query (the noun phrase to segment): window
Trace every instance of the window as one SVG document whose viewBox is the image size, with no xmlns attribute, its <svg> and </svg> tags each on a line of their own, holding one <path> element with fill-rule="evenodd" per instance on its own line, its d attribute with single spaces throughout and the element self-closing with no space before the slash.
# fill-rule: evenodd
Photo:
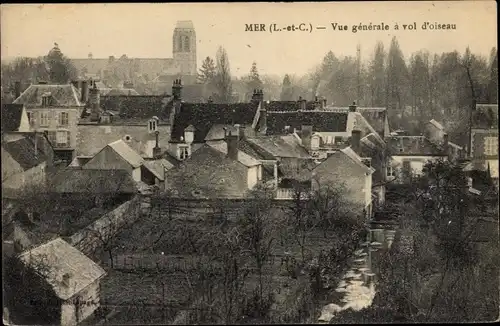
<svg viewBox="0 0 500 326">
<path fill-rule="evenodd" d="M 40 126 L 49 126 L 49 113 L 47 112 L 41 112 L 40 115 Z"/>
<path fill-rule="evenodd" d="M 313 136 L 311 140 L 311 148 L 314 149 L 318 149 L 320 145 L 320 141 L 318 136 Z"/>
<path fill-rule="evenodd" d="M 188 147 L 184 146 L 180 147 L 179 148 L 179 156 L 180 160 L 184 160 L 188 158 L 189 156 L 189 151 Z"/>
<path fill-rule="evenodd" d="M 388 165 L 387 168 L 387 176 L 390 177 L 394 177 L 396 176 L 395 169 L 390 165 Z"/>
<path fill-rule="evenodd" d="M 69 132 L 63 130 L 63 131 L 58 130 L 56 133 L 56 145 L 59 146 L 67 146 L 69 143 Z"/>
<path fill-rule="evenodd" d="M 51 105 L 51 96 L 49 95 L 42 95 L 42 107 L 47 107 Z"/>
<path fill-rule="evenodd" d="M 498 155 L 498 137 L 485 137 L 485 152 L 483 152 L 487 155 Z"/>
<path fill-rule="evenodd" d="M 54 131 L 48 131 L 47 134 L 47 136 L 51 144 L 54 145 L 56 144 L 56 132 Z"/>
<path fill-rule="evenodd" d="M 59 125 L 66 126 L 69 124 L 69 116 L 68 112 L 61 112 L 59 115 Z"/>
<path fill-rule="evenodd" d="M 150 133 L 152 132 L 156 132 L 157 130 L 157 120 L 155 119 L 151 119 L 150 121 L 149 119 L 148 129 Z"/>
<path fill-rule="evenodd" d="M 325 141 L 329 144 L 331 144 L 333 141 L 333 137 L 331 136 L 327 136 L 327 141 Z"/>
</svg>

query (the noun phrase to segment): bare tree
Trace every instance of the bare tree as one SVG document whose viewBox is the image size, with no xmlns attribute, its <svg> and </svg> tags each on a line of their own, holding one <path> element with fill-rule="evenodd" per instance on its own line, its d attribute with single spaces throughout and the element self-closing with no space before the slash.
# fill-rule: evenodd
<svg viewBox="0 0 500 326">
<path fill-rule="evenodd" d="M 214 83 L 217 90 L 216 98 L 219 103 L 229 103 L 231 99 L 232 93 L 232 86 L 230 66 L 228 55 L 225 49 L 221 45 L 217 51 L 216 58 L 216 73 L 214 77 Z"/>
</svg>

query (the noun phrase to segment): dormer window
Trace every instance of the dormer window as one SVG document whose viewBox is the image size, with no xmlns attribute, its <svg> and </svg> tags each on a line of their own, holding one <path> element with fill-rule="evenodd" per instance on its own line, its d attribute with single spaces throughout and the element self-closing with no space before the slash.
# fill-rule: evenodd
<svg viewBox="0 0 500 326">
<path fill-rule="evenodd" d="M 311 142 L 311 148 L 314 149 L 318 149 L 320 145 L 320 137 L 318 135 L 314 135 L 313 137 L 312 135 Z"/>
<path fill-rule="evenodd" d="M 196 130 L 194 126 L 190 125 L 184 130 L 184 139 L 187 144 L 191 144 L 194 140 L 194 133 Z"/>
<path fill-rule="evenodd" d="M 51 105 L 51 93 L 44 93 L 42 96 L 42 107 L 47 107 Z"/>
<path fill-rule="evenodd" d="M 149 120 L 148 125 L 148 129 L 149 133 L 153 133 L 157 131 L 158 129 L 158 121 L 159 121 L 158 117 L 154 116 L 153 118 Z"/>
</svg>

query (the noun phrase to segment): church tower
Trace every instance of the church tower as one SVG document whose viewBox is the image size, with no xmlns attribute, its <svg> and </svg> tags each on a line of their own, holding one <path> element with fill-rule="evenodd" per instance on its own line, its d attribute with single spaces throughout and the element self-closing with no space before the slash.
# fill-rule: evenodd
<svg viewBox="0 0 500 326">
<path fill-rule="evenodd" d="M 196 41 L 196 33 L 192 21 L 177 21 L 177 23 L 173 33 L 173 59 L 175 64 L 179 66 L 181 75 L 197 75 Z"/>
</svg>

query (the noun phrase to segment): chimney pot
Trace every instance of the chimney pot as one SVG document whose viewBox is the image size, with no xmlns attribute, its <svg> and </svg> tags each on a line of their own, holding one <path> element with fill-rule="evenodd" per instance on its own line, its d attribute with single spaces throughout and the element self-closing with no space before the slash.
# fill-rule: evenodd
<svg viewBox="0 0 500 326">
<path fill-rule="evenodd" d="M 356 102 L 353 102 L 353 104 L 349 106 L 349 112 L 356 112 L 357 106 L 356 107 Z"/>
<path fill-rule="evenodd" d="M 20 81 L 16 81 L 14 87 L 15 99 L 16 99 L 20 96 L 21 92 L 21 83 Z"/>
<path fill-rule="evenodd" d="M 238 156 L 238 148 L 239 142 L 238 135 L 233 135 L 232 136 L 231 131 L 228 131 L 226 138 L 227 148 L 227 157 L 234 160 L 237 160 Z"/>
</svg>

